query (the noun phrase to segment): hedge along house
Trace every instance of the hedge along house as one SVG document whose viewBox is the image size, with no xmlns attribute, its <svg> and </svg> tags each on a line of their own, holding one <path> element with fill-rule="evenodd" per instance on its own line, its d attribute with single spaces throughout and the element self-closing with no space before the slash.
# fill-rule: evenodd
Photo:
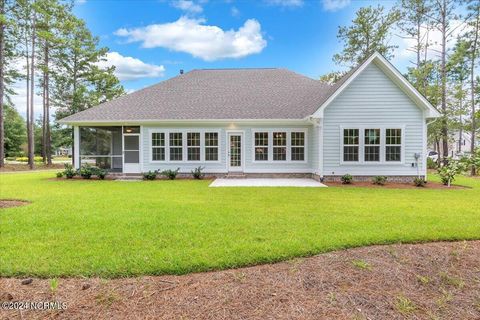
<svg viewBox="0 0 480 320">
<path fill-rule="evenodd" d="M 74 126 L 74 163 L 77 168 L 86 163 L 129 174 L 149 171 L 180 168 L 180 172 L 189 173 L 193 168 L 203 166 L 205 172 L 218 175 L 231 174 L 253 176 L 312 176 L 318 178 L 334 179 L 348 172 L 358 179 L 379 175 L 389 176 L 393 179 L 406 180 L 418 176 L 426 176 L 427 124 L 439 116 L 438 112 L 381 54 L 375 53 L 332 86 L 284 69 L 239 69 L 195 70 L 62 119 L 61 123 Z"/>
</svg>

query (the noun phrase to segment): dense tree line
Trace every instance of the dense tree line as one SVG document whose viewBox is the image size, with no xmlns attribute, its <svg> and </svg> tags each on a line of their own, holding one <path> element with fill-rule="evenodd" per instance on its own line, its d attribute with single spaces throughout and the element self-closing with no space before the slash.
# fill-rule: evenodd
<svg viewBox="0 0 480 320">
<path fill-rule="evenodd" d="M 414 85 L 442 114 L 441 118 L 429 126 L 429 139 L 441 152 L 445 160 L 449 155 L 449 139 L 453 131 L 468 132 L 472 135 L 469 151 L 473 153 L 478 133 L 479 110 L 477 106 L 480 97 L 479 78 L 477 71 L 479 64 L 479 45 L 480 1 L 436 0 L 400 0 L 394 8 L 388 11 L 382 6 L 372 6 L 359 9 L 350 25 L 340 27 L 337 36 L 343 45 L 343 50 L 332 58 L 338 65 L 350 67 L 359 63 L 376 51 L 391 59 L 397 52 L 398 48 L 394 43 L 395 37 L 406 38 L 411 45 L 407 50 L 413 52 L 415 58 L 410 61 L 406 76 Z M 338 80 L 345 72 L 332 72 L 321 77 L 322 80 L 332 83 Z M 433 34 L 440 35 L 439 43 L 434 43 Z"/>
<path fill-rule="evenodd" d="M 33 169 L 33 158 L 35 153 L 42 155 L 45 163 L 51 164 L 52 146 L 58 146 L 71 144 L 71 130 L 57 125 L 52 126 L 52 113 L 55 120 L 91 107 L 125 93 L 114 73 L 114 68 L 100 68 L 98 62 L 106 58 L 108 49 L 98 46 L 99 39 L 93 36 L 84 22 L 73 14 L 73 2 L 54 0 L 0 0 L 0 147 L 0 167 L 4 165 L 4 157 L 21 153 L 19 144 L 26 142 L 29 165 Z M 27 94 L 25 109 L 26 123 L 20 121 L 21 117 L 12 106 L 12 98 L 15 93 L 15 83 L 24 83 Z M 41 96 L 42 111 L 35 110 L 35 95 Z M 34 118 L 41 114 L 41 118 Z"/>
</svg>

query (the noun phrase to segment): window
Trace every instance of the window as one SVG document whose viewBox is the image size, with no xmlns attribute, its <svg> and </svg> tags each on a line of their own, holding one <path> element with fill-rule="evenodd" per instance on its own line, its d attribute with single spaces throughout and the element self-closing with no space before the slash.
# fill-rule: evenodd
<svg viewBox="0 0 480 320">
<path fill-rule="evenodd" d="M 255 132 L 254 141 L 255 139 L 255 161 L 268 161 L 268 132 Z"/>
<path fill-rule="evenodd" d="M 287 145 L 287 133 L 285 132 L 273 132 L 273 160 L 276 161 L 285 161 L 286 159 Z"/>
<path fill-rule="evenodd" d="M 206 132 L 205 135 L 205 161 L 218 161 L 218 144 L 219 146 L 218 133 L 216 132 Z"/>
<path fill-rule="evenodd" d="M 151 136 L 152 142 L 152 161 L 165 161 L 165 133 L 154 132 Z"/>
<path fill-rule="evenodd" d="M 304 161 L 305 159 L 305 133 L 303 132 L 292 132 L 291 135 L 291 160 L 294 161 Z"/>
<path fill-rule="evenodd" d="M 182 137 L 182 133 L 180 132 L 170 132 L 169 135 L 170 156 L 170 161 L 182 161 L 183 159 L 183 147 L 182 149 L 183 144 Z"/>
<path fill-rule="evenodd" d="M 187 135 L 187 160 L 190 161 L 200 161 L 200 133 L 196 132 L 188 132 Z"/>
<path fill-rule="evenodd" d="M 401 161 L 402 138 L 402 129 L 385 129 L 385 136 L 386 137 L 385 144 L 385 157 L 387 162 L 397 162 Z"/>
<path fill-rule="evenodd" d="M 380 129 L 364 129 L 364 161 L 369 162 L 380 162 Z"/>
<path fill-rule="evenodd" d="M 359 129 L 343 129 L 343 161 L 348 162 L 346 161 L 354 162 L 359 161 Z"/>
</svg>

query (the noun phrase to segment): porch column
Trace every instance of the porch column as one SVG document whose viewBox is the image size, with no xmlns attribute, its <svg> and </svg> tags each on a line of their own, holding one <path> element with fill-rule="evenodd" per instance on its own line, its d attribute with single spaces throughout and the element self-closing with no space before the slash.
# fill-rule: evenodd
<svg viewBox="0 0 480 320">
<path fill-rule="evenodd" d="M 322 179 L 324 174 L 323 169 L 323 118 L 319 118 L 318 120 L 317 118 L 317 126 L 318 146 L 318 174 Z"/>
<path fill-rule="evenodd" d="M 73 155 L 74 163 L 74 167 L 77 169 L 81 168 L 80 167 L 80 138 L 79 127 L 77 126 L 73 126 L 73 137 L 74 135 L 73 148 L 74 153 Z"/>
</svg>

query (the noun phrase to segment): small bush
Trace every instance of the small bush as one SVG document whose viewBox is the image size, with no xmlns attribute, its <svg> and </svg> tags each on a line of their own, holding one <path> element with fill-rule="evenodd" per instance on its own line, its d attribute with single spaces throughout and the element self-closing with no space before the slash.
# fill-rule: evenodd
<svg viewBox="0 0 480 320">
<path fill-rule="evenodd" d="M 64 176 L 68 179 L 70 179 L 74 177 L 77 173 L 71 164 L 67 163 L 63 165 L 65 169 L 63 172 Z"/>
<path fill-rule="evenodd" d="M 204 168 L 200 166 L 191 171 L 192 175 L 194 179 L 203 179 L 204 175 L 204 173 L 202 171 Z"/>
<path fill-rule="evenodd" d="M 346 174 L 342 176 L 341 179 L 342 184 L 351 184 L 353 179 L 352 175 L 348 174 Z"/>
<path fill-rule="evenodd" d="M 171 180 L 177 179 L 176 178 L 176 177 L 180 169 L 181 168 L 178 168 L 175 170 L 168 169 L 161 172 L 161 174 Z"/>
<path fill-rule="evenodd" d="M 79 171 L 80 176 L 84 179 L 90 179 L 93 174 L 94 169 L 90 166 L 90 165 L 86 164 L 82 166 Z"/>
<path fill-rule="evenodd" d="M 64 175 L 64 173 L 62 172 L 57 172 L 56 175 L 57 178 L 62 178 Z"/>
<path fill-rule="evenodd" d="M 443 184 L 450 187 L 451 183 L 455 180 L 455 176 L 460 173 L 464 171 L 465 171 L 466 167 L 465 168 L 465 163 L 451 159 L 449 159 L 445 165 L 438 169 L 438 173 Z"/>
<path fill-rule="evenodd" d="M 437 166 L 437 162 L 432 159 L 428 157 L 427 160 L 427 168 L 430 169 L 437 169 L 438 165 Z"/>
<path fill-rule="evenodd" d="M 141 175 L 143 175 L 143 179 L 146 180 L 155 180 L 157 176 L 157 171 L 147 171 L 149 172 L 145 172 Z"/>
<path fill-rule="evenodd" d="M 91 167 L 92 175 L 97 176 L 99 179 L 104 180 L 107 174 L 107 170 L 97 167 Z"/>
<path fill-rule="evenodd" d="M 426 183 L 426 181 L 422 178 L 416 177 L 414 180 L 414 185 L 417 187 L 424 187 Z"/>
<path fill-rule="evenodd" d="M 385 176 L 375 176 L 374 178 L 373 176 L 372 183 L 376 185 L 381 185 L 381 186 L 385 185 L 386 181 L 387 181 L 387 177 Z"/>
<path fill-rule="evenodd" d="M 28 162 L 28 157 L 22 156 L 24 157 L 19 157 L 15 158 L 15 161 L 22 162 Z M 39 156 L 34 156 L 34 162 L 43 162 L 43 157 Z"/>
</svg>

